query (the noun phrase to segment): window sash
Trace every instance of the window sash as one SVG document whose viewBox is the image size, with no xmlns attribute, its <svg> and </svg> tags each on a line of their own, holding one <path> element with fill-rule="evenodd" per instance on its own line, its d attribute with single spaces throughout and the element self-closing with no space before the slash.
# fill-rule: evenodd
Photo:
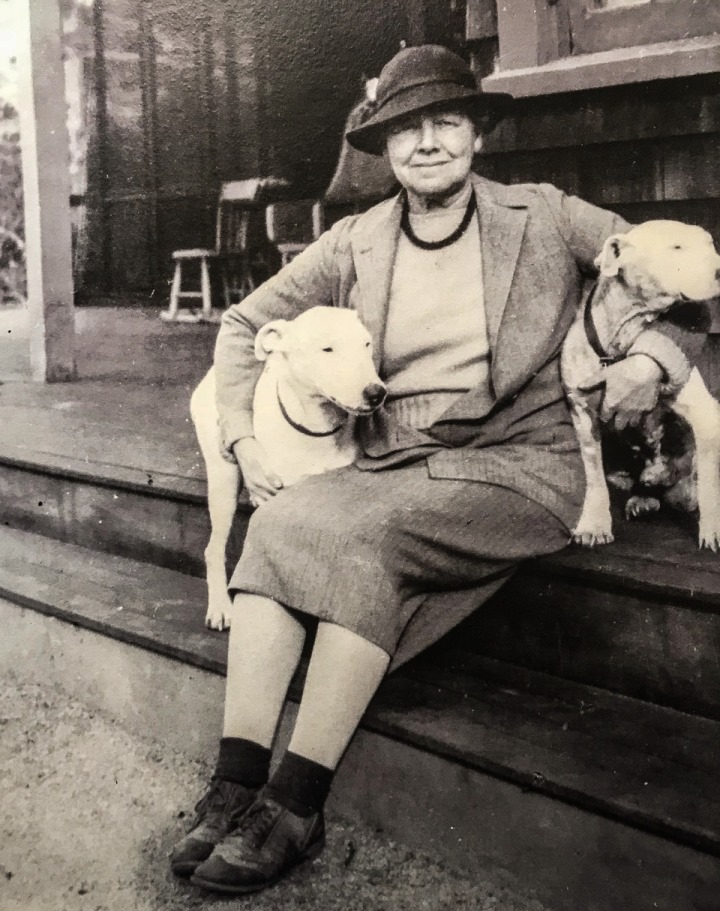
<svg viewBox="0 0 720 911">
<path fill-rule="evenodd" d="M 569 21 L 572 40 L 572 54 L 577 55 L 621 48 L 710 35 L 720 32 L 720 0 L 650 0 L 625 6 L 600 6 L 597 0 L 568 0 Z"/>
</svg>

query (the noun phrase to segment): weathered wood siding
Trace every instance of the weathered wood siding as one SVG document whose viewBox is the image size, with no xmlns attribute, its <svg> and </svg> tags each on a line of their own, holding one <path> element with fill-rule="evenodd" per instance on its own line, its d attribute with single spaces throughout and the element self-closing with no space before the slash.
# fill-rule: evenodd
<svg viewBox="0 0 720 911">
<path fill-rule="evenodd" d="M 668 80 L 515 100 L 512 116 L 487 139 L 485 152 L 477 161 L 478 171 L 503 182 L 546 181 L 595 203 L 615 210 L 631 220 L 675 218 L 701 224 L 720 240 L 720 80 L 717 75 Z M 468 44 L 479 76 L 490 74 L 497 52 L 496 17 L 492 16 L 493 0 L 473 0 L 468 19 Z"/>
</svg>

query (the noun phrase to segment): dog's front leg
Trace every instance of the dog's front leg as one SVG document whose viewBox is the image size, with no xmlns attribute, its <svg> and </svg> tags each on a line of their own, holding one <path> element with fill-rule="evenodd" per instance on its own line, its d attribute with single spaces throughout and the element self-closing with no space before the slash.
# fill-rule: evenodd
<svg viewBox="0 0 720 911">
<path fill-rule="evenodd" d="M 697 467 L 697 497 L 699 513 L 699 546 L 716 551 L 720 548 L 720 403 L 711 395 L 698 371 L 694 368 L 688 381 L 678 395 L 672 408 L 689 423 L 695 439 Z"/>
<path fill-rule="evenodd" d="M 586 480 L 586 492 L 581 516 L 573 532 L 573 538 L 576 542 L 586 546 L 613 542 L 612 523 L 609 493 L 603 467 L 599 417 L 583 395 L 575 390 L 568 393 L 572 419 L 580 445 Z"/>
<path fill-rule="evenodd" d="M 206 468 L 211 535 L 205 550 L 206 575 L 208 590 L 208 604 L 205 623 L 209 628 L 220 630 L 229 627 L 232 604 L 227 591 L 227 578 L 225 562 L 226 548 L 237 506 L 240 481 L 239 465 L 225 460 L 221 453 L 222 443 L 215 400 L 214 370 L 210 370 L 191 396 L 191 414 Z"/>
<path fill-rule="evenodd" d="M 206 565 L 208 593 L 208 605 L 205 624 L 210 628 L 220 630 L 227 629 L 230 625 L 232 603 L 227 590 L 226 549 L 236 510 L 240 484 L 240 474 L 238 466 L 227 462 L 219 455 L 207 464 L 208 492 L 208 501 L 211 529 L 211 534 L 204 554 Z"/>
</svg>

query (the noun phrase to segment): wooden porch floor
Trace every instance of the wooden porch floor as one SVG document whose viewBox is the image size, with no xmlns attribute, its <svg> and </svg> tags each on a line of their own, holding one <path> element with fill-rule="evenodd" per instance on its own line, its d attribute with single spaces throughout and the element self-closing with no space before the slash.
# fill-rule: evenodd
<svg viewBox="0 0 720 911">
<path fill-rule="evenodd" d="M 42 459 L 59 467 L 85 466 L 108 472 L 120 470 L 200 493 L 204 490 L 204 473 L 189 414 L 189 400 L 192 389 L 210 366 L 217 326 L 162 323 L 158 308 L 90 308 L 77 310 L 77 382 L 47 385 L 33 382 L 30 374 L 28 314 L 22 309 L 0 309 L 0 456 L 33 461 Z"/>
</svg>

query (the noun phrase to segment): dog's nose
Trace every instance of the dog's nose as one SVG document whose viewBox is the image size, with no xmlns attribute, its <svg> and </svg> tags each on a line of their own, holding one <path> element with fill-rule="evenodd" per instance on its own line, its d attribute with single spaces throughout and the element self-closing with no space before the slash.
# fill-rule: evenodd
<svg viewBox="0 0 720 911">
<path fill-rule="evenodd" d="M 386 396 L 386 391 L 385 387 L 379 384 L 369 384 L 363 391 L 363 396 L 368 405 L 374 408 L 378 407 L 384 400 Z"/>
</svg>

